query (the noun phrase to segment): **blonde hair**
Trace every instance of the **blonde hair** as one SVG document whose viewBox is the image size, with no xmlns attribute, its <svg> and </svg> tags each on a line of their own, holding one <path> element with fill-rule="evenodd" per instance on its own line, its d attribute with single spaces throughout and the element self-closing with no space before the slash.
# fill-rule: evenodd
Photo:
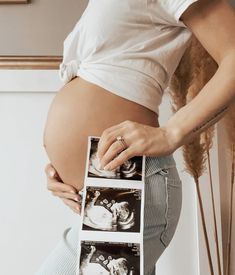
<svg viewBox="0 0 235 275">
<path fill-rule="evenodd" d="M 169 92 L 171 96 L 173 101 L 172 107 L 173 113 L 179 109 L 190 101 L 193 97 L 197 95 L 203 87 L 210 79 L 215 73 L 218 67 L 217 63 L 215 61 L 209 54 L 201 44 L 194 34 L 192 34 L 191 40 L 174 73 L 171 79 L 169 86 Z"/>
</svg>

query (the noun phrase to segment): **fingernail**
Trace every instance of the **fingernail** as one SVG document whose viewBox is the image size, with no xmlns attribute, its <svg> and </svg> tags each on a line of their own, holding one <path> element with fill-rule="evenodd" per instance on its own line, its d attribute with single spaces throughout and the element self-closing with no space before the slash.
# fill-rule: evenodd
<svg viewBox="0 0 235 275">
<path fill-rule="evenodd" d="M 80 199 L 78 197 L 74 197 L 74 201 L 75 200 L 78 202 L 80 202 Z"/>
<path fill-rule="evenodd" d="M 106 167 L 105 165 L 103 169 L 105 170 L 109 170 L 110 168 L 109 164 L 108 166 L 107 164 Z"/>
<path fill-rule="evenodd" d="M 73 190 L 71 190 L 68 192 L 75 194 L 77 193 Z"/>
</svg>

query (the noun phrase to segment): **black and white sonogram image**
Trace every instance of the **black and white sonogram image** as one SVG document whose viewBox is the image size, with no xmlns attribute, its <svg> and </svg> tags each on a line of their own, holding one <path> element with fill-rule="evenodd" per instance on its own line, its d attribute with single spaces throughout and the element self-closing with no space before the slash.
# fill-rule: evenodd
<svg viewBox="0 0 235 275">
<path fill-rule="evenodd" d="M 83 241 L 81 243 L 80 268 L 79 275 L 140 275 L 140 245 L 136 243 L 105 242 Z"/>
<path fill-rule="evenodd" d="M 118 188 L 96 187 L 87 187 L 86 192 L 85 204 L 83 220 L 83 230 L 109 231 L 132 232 L 140 232 L 141 206 L 141 189 Z"/>
<path fill-rule="evenodd" d="M 121 165 L 114 170 L 112 171 L 106 171 L 102 169 L 98 168 L 100 164 L 97 157 L 97 147 L 99 140 L 99 138 L 93 137 L 90 138 L 91 142 L 89 158 L 88 169 L 88 177 L 103 178 L 121 179 L 132 180 L 137 180 L 141 181 L 142 179 L 142 171 L 143 157 L 141 156 L 136 156 L 131 158 Z"/>
</svg>

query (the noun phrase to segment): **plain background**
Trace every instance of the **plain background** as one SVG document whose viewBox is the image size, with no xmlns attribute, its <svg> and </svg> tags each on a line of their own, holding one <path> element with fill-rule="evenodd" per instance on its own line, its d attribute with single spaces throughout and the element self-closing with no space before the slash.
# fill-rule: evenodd
<svg viewBox="0 0 235 275">
<path fill-rule="evenodd" d="M 0 144 L 0 185 L 1 189 L 0 212 L 1 221 L 0 234 L 0 274 L 9 275 L 15 274 L 24 275 L 30 275 L 34 272 L 60 239 L 64 229 L 72 225 L 78 216 L 74 213 L 57 198 L 51 195 L 46 188 L 46 177 L 44 173 L 44 168 L 48 161 L 42 143 L 42 135 L 48 109 L 55 94 L 61 85 L 56 71 L 0 70 L 0 123 L 1 127 Z M 25 5 L 0 5 L 0 55 L 62 55 L 63 41 L 81 14 L 88 1 L 69 0 L 69 6 L 66 0 L 37 0 Z M 191 177 L 184 171 L 184 164 L 180 148 L 174 154 L 183 184 L 183 206 L 179 224 L 173 240 L 157 264 L 157 270 L 159 275 L 200 275 L 208 274 L 208 267 L 197 207 L 194 183 Z M 217 134 L 212 152 L 213 173 L 217 203 L 217 214 L 220 219 L 219 186 L 219 177 L 222 184 L 222 199 L 224 209 L 228 198 L 226 189 L 228 163 L 222 146 L 217 147 Z M 203 190 L 205 207 L 209 218 L 207 222 L 211 235 L 213 230 L 211 220 L 210 200 L 208 186 L 208 175 L 204 175 L 201 183 Z M 164 124 L 171 114 L 169 97 L 165 93 L 160 110 L 160 124 Z M 219 144 L 223 143 L 223 128 L 219 127 L 218 132 Z M 223 213 L 223 221 L 226 217 L 226 213 Z"/>
</svg>

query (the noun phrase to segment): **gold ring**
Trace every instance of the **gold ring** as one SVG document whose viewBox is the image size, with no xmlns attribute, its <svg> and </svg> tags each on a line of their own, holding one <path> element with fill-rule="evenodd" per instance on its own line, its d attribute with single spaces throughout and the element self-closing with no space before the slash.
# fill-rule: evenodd
<svg viewBox="0 0 235 275">
<path fill-rule="evenodd" d="M 128 147 L 123 137 L 121 136 L 117 136 L 116 139 L 117 141 L 121 141 L 122 144 L 124 149 L 126 149 Z"/>
</svg>

